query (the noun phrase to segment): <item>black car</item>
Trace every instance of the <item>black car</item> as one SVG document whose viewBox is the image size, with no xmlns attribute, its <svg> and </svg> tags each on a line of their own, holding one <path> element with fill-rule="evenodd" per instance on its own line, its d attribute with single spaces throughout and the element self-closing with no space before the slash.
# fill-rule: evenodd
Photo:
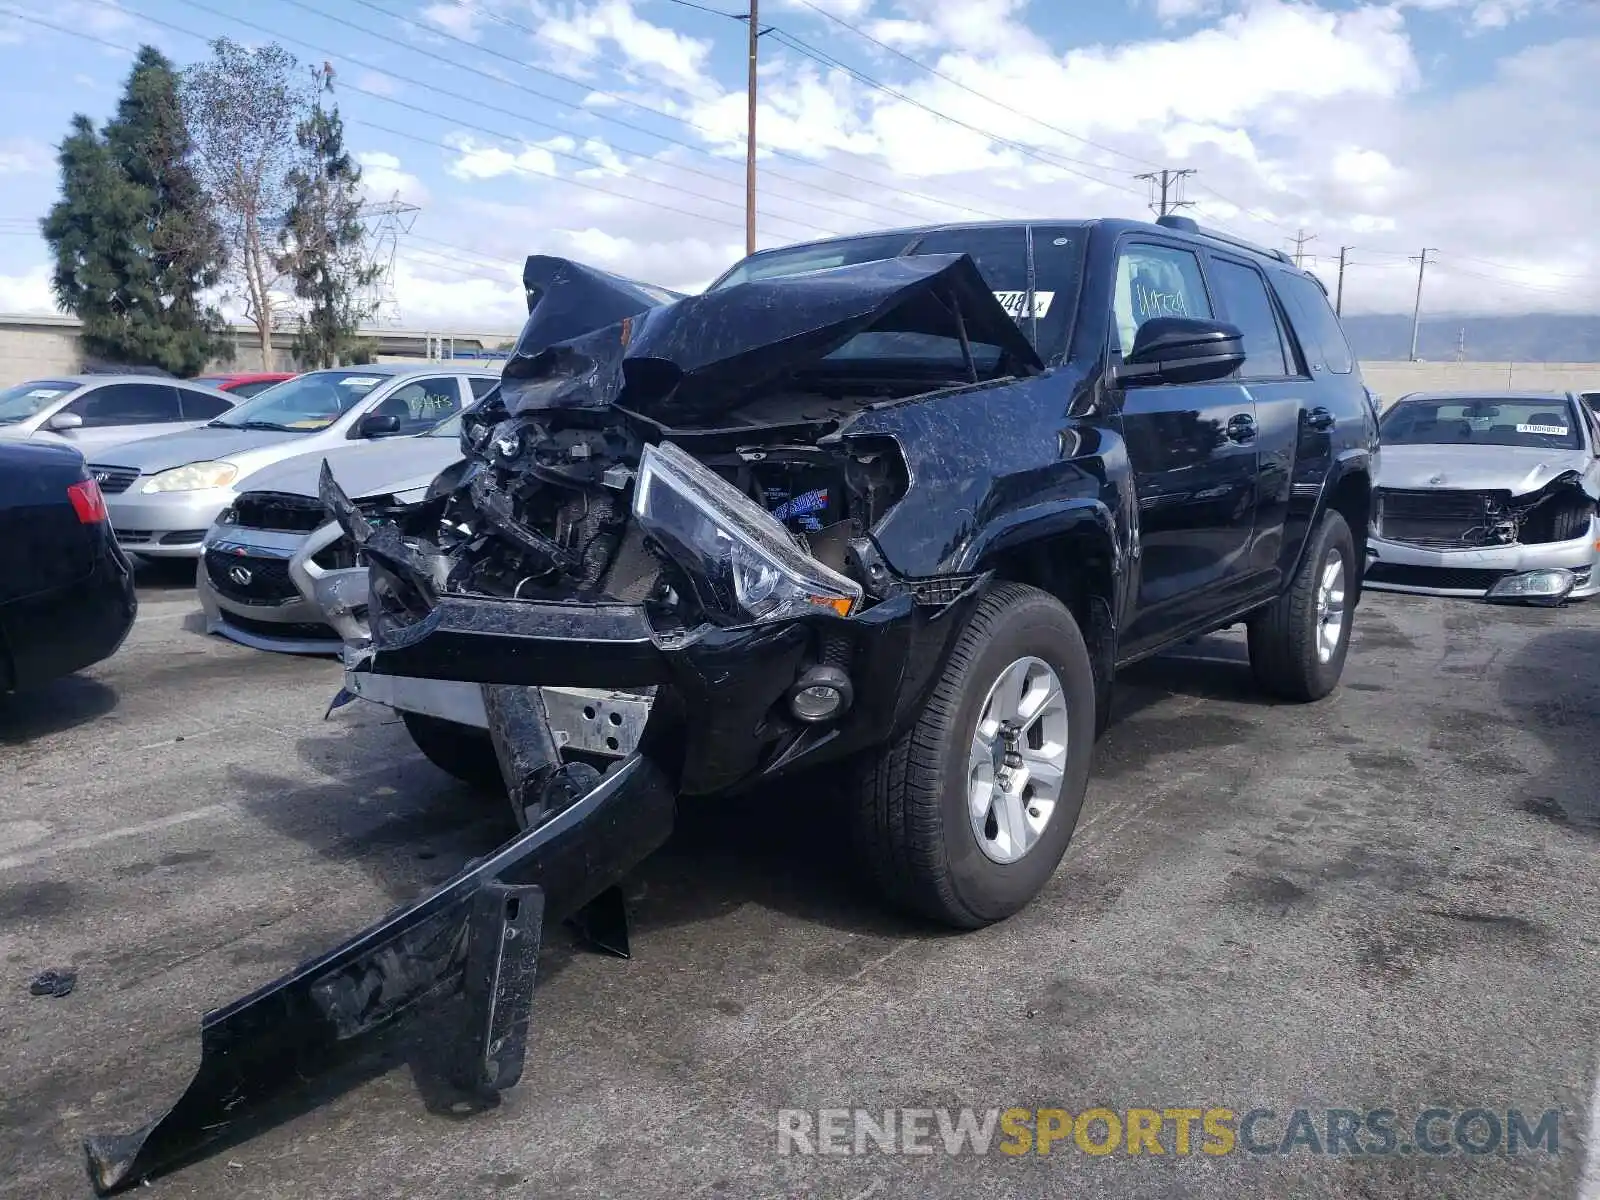
<svg viewBox="0 0 1600 1200">
<path fill-rule="evenodd" d="M 399 708 L 424 754 L 468 779 L 498 774 L 524 831 L 419 900 L 203 1020 L 198 1073 L 173 1108 L 135 1134 L 89 1139 L 87 1159 L 98 1190 L 124 1188 L 230 1131 L 251 1103 L 322 1068 L 335 1052 L 439 997 L 460 997 L 450 1074 L 471 1092 L 501 1092 L 520 1078 L 544 923 L 569 916 L 590 944 L 627 954 L 626 907 L 616 881 L 669 837 L 680 796 L 739 791 L 757 814 L 779 798 L 769 781 L 814 766 L 813 787 L 848 790 L 855 846 L 889 898 L 959 928 L 981 926 L 1022 909 L 1050 877 L 1073 834 L 1117 669 L 1188 638 L 1244 620 L 1254 674 L 1270 693 L 1309 702 L 1338 685 L 1358 598 L 1378 437 L 1376 417 L 1322 285 L 1282 256 L 1167 221 L 1042 221 L 881 233 L 752 255 L 700 296 L 672 299 L 577 264 L 530 258 L 524 278 L 533 308 L 498 388 L 462 417 L 463 461 L 438 476 L 425 499 L 369 519 L 322 469 L 321 496 L 369 566 L 369 641 L 347 653 L 346 689 Z"/>
<path fill-rule="evenodd" d="M 1194 636 L 1244 620 L 1254 674 L 1271 693 L 1301 701 L 1323 697 L 1339 680 L 1360 587 L 1377 432 L 1369 398 L 1321 283 L 1286 258 L 1169 218 L 1156 225 L 1117 220 L 1012 223 L 887 232 L 754 254 L 698 296 L 657 302 L 573 263 L 552 283 L 548 260 L 530 260 L 544 284 L 497 394 L 463 422 L 464 464 L 440 495 L 385 530 L 357 530 L 373 568 L 373 638 L 350 687 L 371 696 L 370 675 L 566 689 L 618 723 L 671 729 L 661 766 L 681 794 L 745 789 L 802 766 L 848 764 L 858 789 L 856 841 L 887 893 L 906 907 L 963 927 L 1014 913 L 1045 883 L 1070 840 L 1117 668 Z M 424 703 L 405 715 L 420 747 L 451 770 L 488 759 L 491 739 L 431 715 L 461 709 Z M 516 801 L 544 813 L 548 771 Z M 561 728 L 568 751 L 594 742 Z M 615 759 L 638 747 L 610 736 Z"/>
<path fill-rule="evenodd" d="M 131 567 L 112 536 L 105 504 L 78 451 L 68 446 L 0 441 L 0 558 L 6 565 L 0 573 L 0 693 L 25 688 L 84 668 L 111 656 L 124 640 L 136 617 L 137 605 Z"/>
</svg>

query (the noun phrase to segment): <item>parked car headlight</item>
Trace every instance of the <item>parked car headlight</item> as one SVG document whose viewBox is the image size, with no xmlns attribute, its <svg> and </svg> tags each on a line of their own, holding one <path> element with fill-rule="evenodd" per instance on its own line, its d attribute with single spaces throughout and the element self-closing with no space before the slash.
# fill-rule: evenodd
<svg viewBox="0 0 1600 1200">
<path fill-rule="evenodd" d="M 847 617 L 861 600 L 862 587 L 803 552 L 779 520 L 675 445 L 665 443 L 643 450 L 632 506 L 640 525 L 684 571 L 708 617 L 726 622 L 786 618 L 825 608 Z"/>
<path fill-rule="evenodd" d="M 147 481 L 140 489 L 144 494 L 169 492 L 203 490 L 228 486 L 238 477 L 238 469 L 234 464 L 218 461 L 193 463 L 160 472 Z"/>
</svg>

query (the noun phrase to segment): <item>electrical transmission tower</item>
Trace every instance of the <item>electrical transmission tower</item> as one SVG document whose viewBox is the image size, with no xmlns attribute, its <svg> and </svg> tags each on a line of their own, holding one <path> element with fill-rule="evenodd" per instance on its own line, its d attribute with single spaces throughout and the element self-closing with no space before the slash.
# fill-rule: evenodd
<svg viewBox="0 0 1600 1200">
<path fill-rule="evenodd" d="M 1308 233 L 1301 227 L 1292 239 L 1295 245 L 1294 254 L 1294 265 L 1300 269 L 1303 265 L 1305 243 L 1315 239 L 1317 235 Z"/>
<path fill-rule="evenodd" d="M 398 319 L 394 280 L 394 268 L 400 238 L 411 231 L 421 207 L 400 200 L 398 192 L 388 201 L 368 201 L 362 204 L 358 214 L 366 228 L 370 266 L 377 270 L 370 294 L 374 309 L 373 323 L 382 325 L 395 323 Z"/>
<path fill-rule="evenodd" d="M 1195 173 L 1195 168 L 1173 170 L 1165 169 L 1136 175 L 1135 178 L 1149 183 L 1151 192 L 1150 206 L 1160 218 L 1178 209 L 1193 206 L 1193 202 L 1181 198 L 1183 181 Z"/>
</svg>

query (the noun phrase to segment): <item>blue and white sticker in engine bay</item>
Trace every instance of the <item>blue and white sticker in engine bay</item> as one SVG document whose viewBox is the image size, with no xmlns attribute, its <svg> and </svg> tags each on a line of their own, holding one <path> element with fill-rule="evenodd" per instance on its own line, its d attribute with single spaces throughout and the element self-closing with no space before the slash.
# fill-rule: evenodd
<svg viewBox="0 0 1600 1200">
<path fill-rule="evenodd" d="M 1031 312 L 1029 312 L 1027 303 L 1028 291 L 994 291 L 995 297 L 1013 320 L 1019 321 L 1026 317 L 1041 319 L 1045 317 L 1053 301 L 1054 291 L 1037 291 L 1033 293 L 1034 300 Z"/>
<path fill-rule="evenodd" d="M 1567 427 L 1541 424 L 1516 424 L 1515 431 L 1520 434 L 1544 435 L 1549 436 L 1567 436 L 1569 432 Z"/>
</svg>

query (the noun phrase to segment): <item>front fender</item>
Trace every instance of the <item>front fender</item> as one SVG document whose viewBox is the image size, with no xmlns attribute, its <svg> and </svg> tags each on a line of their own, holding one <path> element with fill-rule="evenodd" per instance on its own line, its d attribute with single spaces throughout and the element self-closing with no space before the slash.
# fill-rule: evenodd
<svg viewBox="0 0 1600 1200">
<path fill-rule="evenodd" d="M 1069 537 L 1092 536 L 1107 553 L 1114 578 L 1123 572 L 1123 552 L 1117 536 L 1117 521 L 1109 505 L 1100 496 L 1084 496 L 1060 500 L 1053 500 L 1005 511 L 977 533 L 967 545 L 954 569 L 963 573 L 971 572 L 1010 552 L 1031 544 Z"/>
</svg>

